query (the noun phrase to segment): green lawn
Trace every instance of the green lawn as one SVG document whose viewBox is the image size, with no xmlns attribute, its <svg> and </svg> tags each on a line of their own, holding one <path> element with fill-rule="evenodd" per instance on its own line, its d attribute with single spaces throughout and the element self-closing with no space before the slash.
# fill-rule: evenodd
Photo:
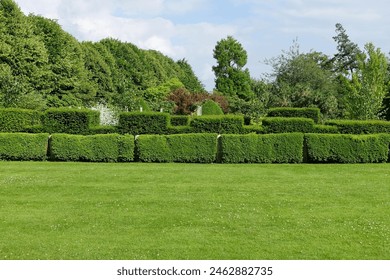
<svg viewBox="0 0 390 280">
<path fill-rule="evenodd" d="M 143 164 L 139 163 L 113 164 L 32 162 L 0 162 L 0 259 L 343 259 L 390 259 L 390 164 L 350 165 L 250 165 Z"/>
</svg>

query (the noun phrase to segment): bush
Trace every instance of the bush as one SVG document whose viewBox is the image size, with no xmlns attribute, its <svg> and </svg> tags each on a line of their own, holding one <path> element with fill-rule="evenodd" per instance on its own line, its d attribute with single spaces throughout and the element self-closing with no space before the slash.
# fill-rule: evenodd
<svg viewBox="0 0 390 280">
<path fill-rule="evenodd" d="M 46 111 L 43 118 L 43 127 L 46 132 L 51 133 L 83 134 L 81 135 L 85 135 L 90 133 L 90 127 L 99 126 L 99 117 L 100 113 L 98 111 L 83 109 L 54 108 Z"/>
<path fill-rule="evenodd" d="M 242 116 L 230 115 L 225 115 L 221 116 L 202 116 L 193 118 L 190 125 L 194 130 L 194 132 L 199 133 L 216 133 L 223 134 L 221 133 L 232 134 L 238 134 L 243 132 L 244 121 Z"/>
<path fill-rule="evenodd" d="M 88 133 L 92 135 L 101 134 L 113 134 L 117 133 L 117 127 L 115 126 L 109 125 L 106 125 L 102 126 L 98 126 L 90 127 L 90 132 Z"/>
<path fill-rule="evenodd" d="M 243 134 L 255 133 L 258 134 L 264 134 L 265 130 L 264 132 L 264 127 L 260 125 L 245 125 L 243 128 Z"/>
<path fill-rule="evenodd" d="M 188 126 L 169 126 L 166 134 L 168 135 L 175 134 L 185 134 L 194 133 L 194 129 L 192 127 Z"/>
<path fill-rule="evenodd" d="M 48 140 L 49 136 L 48 134 L 38 134 L 16 133 L 0 133 L 0 159 L 3 160 L 24 161 L 29 160 L 45 160 L 47 155 Z"/>
<path fill-rule="evenodd" d="M 171 125 L 174 126 L 188 126 L 190 122 L 190 117 L 186 115 L 175 115 L 171 116 Z"/>
<path fill-rule="evenodd" d="M 131 112 L 127 113 L 121 113 L 119 117 L 119 121 L 118 128 L 120 133 L 125 134 L 127 133 L 135 135 L 148 134 L 162 134 L 166 133 L 170 124 L 170 115 L 165 113 L 145 112 Z"/>
<path fill-rule="evenodd" d="M 9 108 L 5 109 L 0 109 L 0 132 L 25 132 L 27 128 L 33 126 L 40 125 L 40 120 L 41 114 L 37 111 L 24 109 Z"/>
<path fill-rule="evenodd" d="M 265 129 L 266 133 L 283 133 L 298 132 L 307 133 L 313 131 L 314 123 L 313 119 L 305 118 L 288 118 L 276 117 L 268 118 L 269 117 L 262 119 L 262 124 Z"/>
<path fill-rule="evenodd" d="M 219 139 L 219 150 L 218 161 L 224 163 L 299 163 L 303 161 L 303 134 L 299 133 L 291 133 L 287 134 L 278 134 L 258 135 L 254 134 L 242 135 L 222 135 Z"/>
<path fill-rule="evenodd" d="M 208 100 L 204 102 L 202 106 L 202 115 L 224 115 L 224 114 L 221 108 L 217 103 L 212 100 Z"/>
<path fill-rule="evenodd" d="M 386 121 L 374 120 L 363 121 L 355 120 L 331 120 L 326 122 L 327 125 L 331 125 L 336 126 L 341 134 L 369 134 L 386 133 L 390 133 L 390 122 Z"/>
<path fill-rule="evenodd" d="M 314 125 L 313 128 L 312 132 L 314 133 L 331 134 L 338 134 L 339 132 L 338 128 L 337 126 L 325 125 Z"/>
<path fill-rule="evenodd" d="M 136 143 L 137 159 L 143 162 L 177 162 L 200 163 L 210 163 L 216 161 L 217 149 L 217 134 L 183 134 L 179 135 L 141 135 L 137 137 Z"/>
<path fill-rule="evenodd" d="M 57 134 L 53 134 L 50 140 L 50 159 L 56 161 L 77 161 L 100 162 L 134 161 L 134 137 L 127 135 L 124 136 L 116 134 L 96 135 L 83 136 L 81 135 Z"/>
<path fill-rule="evenodd" d="M 378 135 L 356 135 L 334 134 L 305 134 L 305 145 L 307 152 L 307 158 L 309 162 L 322 163 L 365 163 L 384 162 L 388 160 L 389 145 Z"/>
<path fill-rule="evenodd" d="M 314 123 L 318 123 L 320 119 L 320 109 L 316 108 L 297 108 L 281 107 L 279 108 L 273 108 L 269 109 L 267 116 L 270 117 L 274 117 L 295 118 L 308 118 L 313 119 Z"/>
</svg>

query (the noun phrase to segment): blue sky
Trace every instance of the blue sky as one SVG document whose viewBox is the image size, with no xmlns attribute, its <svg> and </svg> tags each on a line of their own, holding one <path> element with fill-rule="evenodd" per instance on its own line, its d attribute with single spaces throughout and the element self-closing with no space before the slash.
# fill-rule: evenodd
<svg viewBox="0 0 390 280">
<path fill-rule="evenodd" d="M 294 39 L 298 39 L 301 51 L 317 50 L 332 56 L 336 51 L 336 45 L 332 38 L 335 34 L 335 24 L 339 22 L 343 25 L 351 39 L 362 48 L 365 43 L 372 42 L 388 55 L 390 48 L 389 16 L 390 4 L 389 0 L 374 0 L 368 1 L 348 0 L 214 0 L 74 0 L 16 0 L 25 14 L 33 13 L 57 20 L 64 29 L 80 40 L 97 41 L 106 37 L 110 37 L 133 43 L 141 48 L 158 50 L 176 60 L 184 58 L 191 64 L 195 72 L 209 91 L 214 88 L 214 77 L 211 67 L 216 63 L 212 56 L 216 42 L 229 35 L 237 39 L 248 52 L 248 67 L 252 77 L 258 78 L 271 70 L 263 61 L 276 56 L 290 47 Z"/>
</svg>

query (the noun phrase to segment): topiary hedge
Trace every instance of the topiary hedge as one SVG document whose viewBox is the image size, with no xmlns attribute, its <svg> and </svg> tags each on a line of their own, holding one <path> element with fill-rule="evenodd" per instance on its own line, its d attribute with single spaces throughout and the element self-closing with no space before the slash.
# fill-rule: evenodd
<svg viewBox="0 0 390 280">
<path fill-rule="evenodd" d="M 390 122 L 386 121 L 374 120 L 331 120 L 324 123 L 328 125 L 336 126 L 341 134 L 371 134 L 386 133 L 390 133 Z"/>
<path fill-rule="evenodd" d="M 216 133 L 223 134 L 221 133 L 232 134 L 238 134 L 243 132 L 243 128 L 244 122 L 243 116 L 229 115 L 225 115 L 221 116 L 202 116 L 193 118 L 190 125 L 193 129 L 195 133 Z"/>
<path fill-rule="evenodd" d="M 305 134 L 305 143 L 307 158 L 308 162 L 321 163 L 365 163 L 386 162 L 388 158 L 389 148 L 388 142 L 384 141 L 384 138 L 379 135 L 356 135 L 334 134 Z"/>
<path fill-rule="evenodd" d="M 172 127 L 173 126 L 188 126 L 190 122 L 190 117 L 186 115 L 172 115 L 170 119 Z"/>
<path fill-rule="evenodd" d="M 219 104 L 215 102 L 212 100 L 207 100 L 203 103 L 202 108 L 202 115 L 224 115 L 223 111 L 219 105 Z"/>
<path fill-rule="evenodd" d="M 318 123 L 320 119 L 320 109 L 316 108 L 295 108 L 285 107 L 282 107 L 278 108 L 270 108 L 267 114 L 268 117 L 274 117 L 295 118 L 308 118 L 313 119 L 314 123 Z"/>
<path fill-rule="evenodd" d="M 136 138 L 136 157 L 138 161 L 145 162 L 177 162 L 200 163 L 210 163 L 216 161 L 217 149 L 217 134 L 184 134 L 180 135 L 141 135 Z"/>
<path fill-rule="evenodd" d="M 31 160 L 41 161 L 46 159 L 47 154 L 48 140 L 49 134 L 39 134 L 17 133 L 0 133 L 0 159 L 3 160 L 26 161 Z"/>
<path fill-rule="evenodd" d="M 313 132 L 314 126 L 314 120 L 307 118 L 288 118 L 276 117 L 268 118 L 269 117 L 262 119 L 262 124 L 264 128 L 266 133 L 282 133 L 299 132 L 306 133 Z"/>
<path fill-rule="evenodd" d="M 29 128 L 33 126 L 37 126 L 41 124 L 41 115 L 38 111 L 23 109 L 9 108 L 4 109 L 0 109 L 0 132 L 26 132 Z"/>
<path fill-rule="evenodd" d="M 120 113 L 119 118 L 118 129 L 120 133 L 124 134 L 128 133 L 133 135 L 150 134 L 165 134 L 167 131 L 170 124 L 170 115 L 166 113 L 146 112 L 128 112 L 126 113 Z"/>
<path fill-rule="evenodd" d="M 76 134 L 80 134 L 85 135 L 90 133 L 90 127 L 99 126 L 100 118 L 99 119 L 100 113 L 98 111 L 83 109 L 57 108 L 53 108 L 46 111 L 43 117 L 43 128 L 46 132 L 51 133 L 59 133 Z"/>
<path fill-rule="evenodd" d="M 88 135 L 88 136 L 64 134 L 53 134 L 50 139 L 50 152 L 49 150 L 50 159 L 56 161 L 77 161 L 100 162 L 118 162 L 116 161 L 126 162 L 134 160 L 134 137 L 131 135 L 107 134 L 103 135 Z"/>
<path fill-rule="evenodd" d="M 299 133 L 291 133 L 287 134 L 278 134 L 258 135 L 254 134 L 242 135 L 222 135 L 219 139 L 219 149 L 218 161 L 224 163 L 301 163 L 303 160 L 303 134 Z"/>
</svg>

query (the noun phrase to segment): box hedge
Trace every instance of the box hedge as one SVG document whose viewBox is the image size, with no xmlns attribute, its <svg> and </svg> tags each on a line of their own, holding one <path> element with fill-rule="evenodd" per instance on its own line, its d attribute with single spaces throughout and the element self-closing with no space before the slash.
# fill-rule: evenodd
<svg viewBox="0 0 390 280">
<path fill-rule="evenodd" d="M 341 134 L 371 134 L 386 133 L 390 133 L 390 122 L 386 121 L 374 120 L 331 120 L 324 123 L 327 125 L 337 126 L 338 129 Z"/>
<path fill-rule="evenodd" d="M 172 115 L 170 119 L 172 127 L 173 126 L 188 126 L 190 122 L 190 116 L 184 115 Z"/>
<path fill-rule="evenodd" d="M 242 135 L 222 135 L 219 139 L 219 150 L 218 161 L 224 163 L 301 163 L 303 160 L 303 134 L 299 133 L 290 133 L 286 134 L 278 134 L 258 135 L 254 134 Z"/>
<path fill-rule="evenodd" d="M 267 114 L 268 117 L 274 117 L 295 118 L 308 118 L 313 119 L 314 123 L 318 123 L 320 119 L 320 110 L 317 108 L 295 108 L 285 107 L 282 107 L 278 108 L 270 108 Z"/>
<path fill-rule="evenodd" d="M 41 113 L 37 111 L 24 109 L 7 108 L 5 109 L 0 109 L 0 132 L 25 132 L 28 128 L 33 126 L 37 126 L 41 124 Z"/>
<path fill-rule="evenodd" d="M 50 159 L 56 161 L 76 161 L 101 162 L 134 161 L 134 137 L 131 135 L 107 134 L 101 135 L 88 135 L 88 136 L 64 134 L 53 134 L 50 139 Z"/>
<path fill-rule="evenodd" d="M 49 135 L 45 133 L 41 134 L 15 133 L 0 133 L 0 159 L 4 160 L 23 161 L 34 160 L 38 161 L 45 160 L 47 155 L 48 141 Z"/>
<path fill-rule="evenodd" d="M 267 117 L 262 120 L 262 124 L 264 128 L 266 133 L 284 133 L 297 132 L 308 133 L 313 131 L 314 123 L 313 119 L 305 118 L 293 118 L 273 117 L 271 118 Z"/>
<path fill-rule="evenodd" d="M 222 108 L 219 105 L 219 104 L 212 100 L 206 100 L 202 105 L 202 115 L 224 115 Z"/>
<path fill-rule="evenodd" d="M 200 163 L 210 163 L 216 161 L 217 149 L 217 134 L 180 134 L 176 135 L 141 135 L 136 138 L 136 150 L 137 160 L 144 162 L 177 162 Z"/>
<path fill-rule="evenodd" d="M 146 112 L 126 112 L 119 115 L 118 129 L 120 133 L 124 134 L 128 133 L 133 135 L 150 134 L 165 134 L 167 131 L 170 124 L 170 115 L 166 113 Z"/>
<path fill-rule="evenodd" d="M 232 134 L 238 134 L 243 132 L 243 128 L 244 122 L 243 116 L 231 115 L 224 115 L 220 116 L 202 116 L 193 118 L 190 125 L 194 130 L 195 133 L 216 133 L 223 134 L 221 133 Z"/>
<path fill-rule="evenodd" d="M 46 111 L 43 117 L 43 127 L 46 132 L 51 133 L 59 133 L 76 134 L 80 134 L 85 135 L 90 133 L 90 127 L 98 126 L 100 121 L 100 114 L 98 111 L 83 109 L 57 108 L 53 108 Z"/>
<path fill-rule="evenodd" d="M 334 134 L 305 134 L 305 145 L 308 162 L 321 163 L 365 163 L 386 162 L 388 158 L 389 146 L 380 135 L 356 135 Z"/>
</svg>

